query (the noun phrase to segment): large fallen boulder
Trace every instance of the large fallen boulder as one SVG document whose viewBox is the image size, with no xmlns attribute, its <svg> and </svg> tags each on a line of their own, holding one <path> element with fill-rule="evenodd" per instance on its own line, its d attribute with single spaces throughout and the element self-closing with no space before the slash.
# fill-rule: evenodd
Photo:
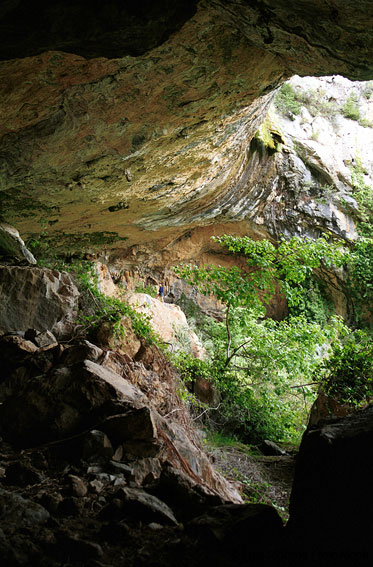
<svg viewBox="0 0 373 567">
<path fill-rule="evenodd" d="M 199 358 L 205 358 L 206 352 L 200 340 L 194 331 L 190 328 L 186 317 L 183 311 L 176 305 L 169 303 L 165 303 L 145 293 L 138 293 L 128 292 L 126 295 L 126 301 L 137 311 L 150 317 L 150 323 L 153 329 L 165 342 L 170 344 L 172 349 L 178 349 L 182 343 L 184 351 L 188 347 L 193 355 Z"/>
<path fill-rule="evenodd" d="M 145 398 L 141 391 L 119 375 L 89 360 L 85 360 L 70 367 L 61 366 L 53 369 L 48 375 L 34 377 L 26 382 L 20 392 L 16 392 L 3 403 L 0 419 L 1 428 L 8 438 L 21 445 L 26 446 L 61 438 L 78 433 L 88 428 L 92 428 L 106 417 L 115 413 L 142 406 Z"/>
<path fill-rule="evenodd" d="M 373 561 L 373 546 L 372 542 L 373 524 L 372 514 L 373 498 L 370 486 L 373 475 L 372 449 L 373 445 L 373 405 L 349 417 L 320 422 L 317 427 L 307 431 L 303 437 L 296 466 L 294 483 L 290 503 L 290 517 L 287 528 L 291 543 L 290 549 L 301 550 L 305 560 L 315 565 L 327 556 L 334 557 L 334 564 L 353 565 L 371 565 Z"/>
<path fill-rule="evenodd" d="M 0 265 L 0 332 L 5 333 L 16 331 L 25 331 L 31 328 L 43 332 L 48 330 L 60 338 L 70 333 L 72 328 L 72 316 L 77 307 L 79 292 L 68 273 L 35 267 L 28 267 Z"/>
</svg>

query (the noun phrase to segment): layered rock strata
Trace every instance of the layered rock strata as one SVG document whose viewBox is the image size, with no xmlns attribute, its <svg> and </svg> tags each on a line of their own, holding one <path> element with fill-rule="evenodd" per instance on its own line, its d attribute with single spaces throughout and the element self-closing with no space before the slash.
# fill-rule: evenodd
<svg viewBox="0 0 373 567">
<path fill-rule="evenodd" d="M 125 257 L 144 245 L 152 254 L 161 250 L 164 263 L 173 245 L 196 227 L 214 225 L 213 233 L 239 231 L 260 237 L 268 234 L 267 217 L 261 224 L 256 204 L 270 200 L 271 182 L 260 188 L 257 176 L 271 178 L 272 161 L 265 168 L 248 148 L 272 97 L 268 93 L 292 74 L 341 74 L 357 80 L 371 78 L 372 31 L 370 25 L 371 3 L 334 2 L 333 7 L 321 1 L 295 3 L 281 2 L 248 3 L 237 0 L 208 0 L 196 3 L 145 2 L 121 4 L 113 1 L 105 12 L 102 7 L 89 12 L 84 30 L 77 35 L 77 22 L 87 10 L 82 1 L 74 8 L 35 2 L 35 12 L 23 2 L 14 5 L 10 1 L 0 14 L 3 37 L 13 38 L 3 42 L 1 75 L 1 200 L 3 217 L 26 235 L 47 231 L 53 245 L 71 251 L 100 247 L 125 249 Z M 52 33 L 39 42 L 38 35 L 21 32 L 36 12 L 41 15 L 37 22 L 53 22 Z M 277 223 L 275 199 L 272 225 Z"/>
</svg>

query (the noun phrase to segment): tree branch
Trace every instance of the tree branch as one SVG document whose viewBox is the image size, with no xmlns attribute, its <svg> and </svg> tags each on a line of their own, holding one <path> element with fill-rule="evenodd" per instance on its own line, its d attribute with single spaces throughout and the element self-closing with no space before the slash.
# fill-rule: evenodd
<svg viewBox="0 0 373 567">
<path fill-rule="evenodd" d="M 229 320 L 230 304 L 227 305 L 226 314 L 226 321 L 225 319 L 227 334 L 227 340 L 228 338 L 227 345 L 227 350 L 225 368 L 229 363 L 230 359 L 231 335 L 229 325 Z"/>
<path fill-rule="evenodd" d="M 292 386 L 290 387 L 291 389 L 296 388 L 302 388 L 306 386 L 313 385 L 315 385 L 319 383 L 317 382 L 312 382 L 308 383 L 299 385 Z"/>
</svg>

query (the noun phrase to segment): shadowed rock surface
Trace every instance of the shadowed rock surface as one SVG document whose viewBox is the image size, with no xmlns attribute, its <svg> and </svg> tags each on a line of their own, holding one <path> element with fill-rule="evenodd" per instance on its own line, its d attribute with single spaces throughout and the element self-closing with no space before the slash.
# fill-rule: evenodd
<svg viewBox="0 0 373 567">
<path fill-rule="evenodd" d="M 373 440 L 373 406 L 350 416 L 321 422 L 304 434 L 299 452 L 290 504 L 290 519 L 286 529 L 296 549 L 303 554 L 306 564 L 327 561 L 329 557 L 342 564 L 370 565 L 373 557 L 373 548 L 371 536 L 373 526 L 371 512 L 373 504 L 371 492 L 367 488 L 373 473 L 373 463 L 371 452 Z"/>
<path fill-rule="evenodd" d="M 321 0 L 295 2 L 275 1 L 255 2 L 206 0 L 199 2 L 140 1 L 99 3 L 75 2 L 9 2 L 1 8 L 2 62 L 0 69 L 0 192 L 3 218 L 18 227 L 22 235 L 41 233 L 40 218 L 47 229 L 49 244 L 59 250 L 78 251 L 106 247 L 118 261 L 141 265 L 146 260 L 163 266 L 188 256 L 185 249 L 191 232 L 199 237 L 198 257 L 215 249 L 208 244 L 209 235 L 227 232 L 277 237 L 276 226 L 294 232 L 294 223 L 290 217 L 283 223 L 283 207 L 271 193 L 277 166 L 272 159 L 261 160 L 250 145 L 263 119 L 273 95 L 269 93 L 292 74 L 342 74 L 353 79 L 369 79 L 372 75 L 372 2 L 335 1 L 332 6 Z M 331 221 L 321 215 L 320 227 L 330 229 Z M 261 212 L 267 201 L 271 202 L 264 219 Z M 294 166 L 284 158 L 285 171 Z"/>
</svg>

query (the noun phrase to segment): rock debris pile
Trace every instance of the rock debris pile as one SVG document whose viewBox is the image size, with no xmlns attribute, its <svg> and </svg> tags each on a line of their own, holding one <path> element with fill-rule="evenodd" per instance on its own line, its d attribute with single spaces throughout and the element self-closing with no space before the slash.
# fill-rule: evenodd
<svg viewBox="0 0 373 567">
<path fill-rule="evenodd" d="M 38 565 L 49 566 L 70 564 L 85 565 L 174 565 L 176 560 L 181 564 L 199 564 L 208 549 L 231 549 L 230 534 L 256 523 L 257 518 L 276 535 L 283 529 L 276 511 L 267 506 L 243 505 L 237 490 L 215 471 L 201 447 L 189 415 L 176 394 L 177 377 L 159 348 L 142 343 L 135 356 L 93 344 L 81 337 L 66 336 L 70 323 L 64 328 L 59 324 L 74 307 L 75 288 L 67 285 L 67 274 L 53 274 L 48 270 L 4 266 L 1 271 L 6 279 L 11 269 L 15 279 L 33 282 L 22 306 L 28 316 L 32 311 L 27 299 L 35 306 L 38 289 L 43 295 L 40 280 L 63 281 L 73 294 L 66 293 L 65 309 L 57 309 L 63 294 L 54 294 L 56 309 L 52 325 L 60 334 L 44 328 L 40 318 L 34 320 L 36 328 L 10 329 L 9 310 L 2 310 L 0 345 L 1 360 L 0 405 L 1 446 L 0 451 L 0 553 L 8 565 Z M 48 322 L 50 313 L 47 309 L 44 314 Z"/>
</svg>

